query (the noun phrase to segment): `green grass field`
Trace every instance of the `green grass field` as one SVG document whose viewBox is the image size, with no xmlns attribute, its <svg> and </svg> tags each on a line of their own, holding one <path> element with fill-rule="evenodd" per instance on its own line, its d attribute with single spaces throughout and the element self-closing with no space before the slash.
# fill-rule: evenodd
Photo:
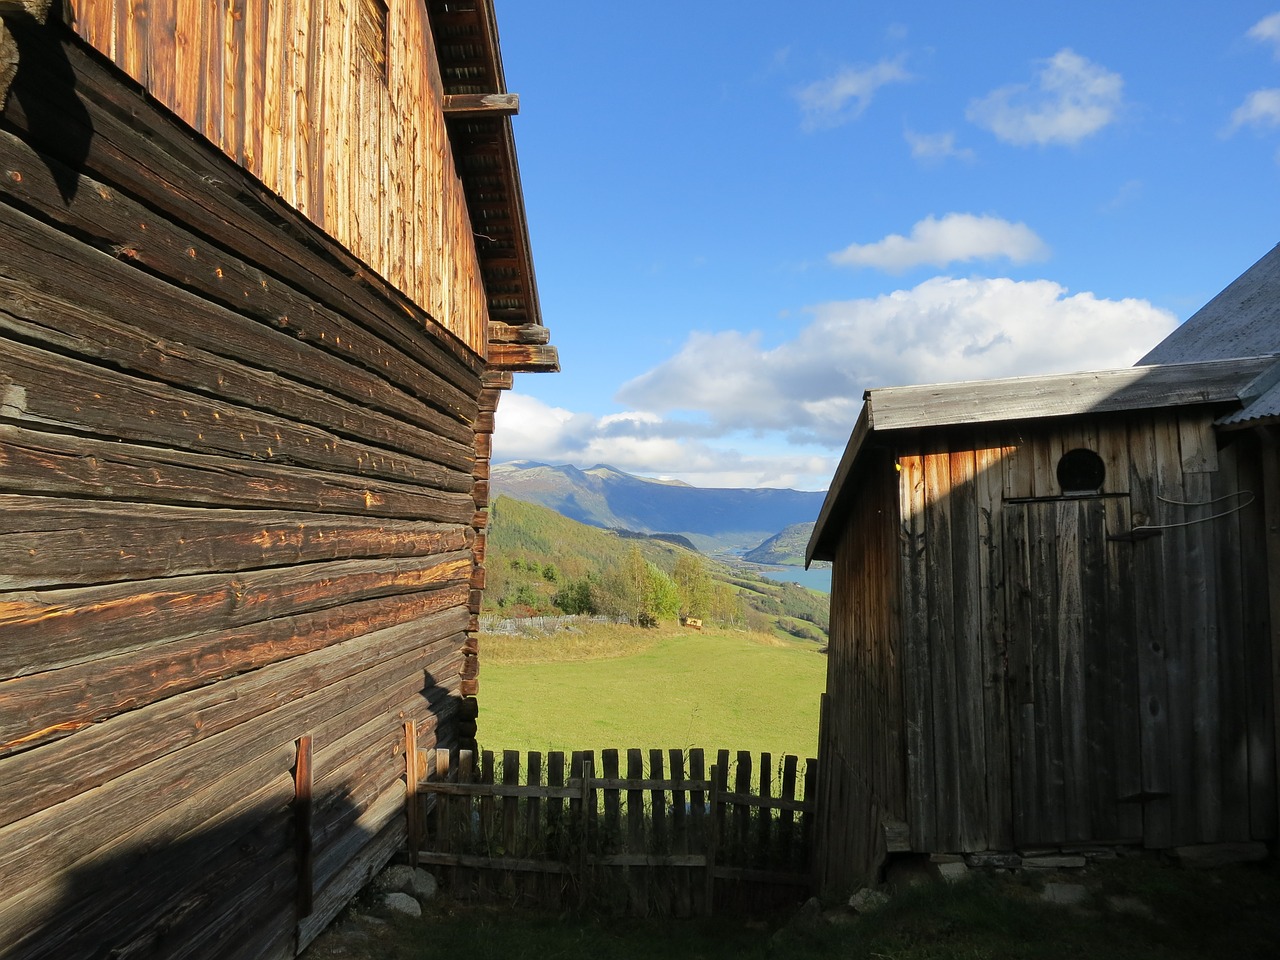
<svg viewBox="0 0 1280 960">
<path fill-rule="evenodd" d="M 530 751 L 645 748 L 700 748 L 771 753 L 775 759 L 790 752 L 802 758 L 816 756 L 819 697 L 825 686 L 826 658 L 814 643 L 780 641 L 771 637 L 739 631 L 694 631 L 673 627 L 654 630 L 599 625 L 583 633 L 557 633 L 544 638 L 482 636 L 479 739 L 482 749 Z"/>
</svg>

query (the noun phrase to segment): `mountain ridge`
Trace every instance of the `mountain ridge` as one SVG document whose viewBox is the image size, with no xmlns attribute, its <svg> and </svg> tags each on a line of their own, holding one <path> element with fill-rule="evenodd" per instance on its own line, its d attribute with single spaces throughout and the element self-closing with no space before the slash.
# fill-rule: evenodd
<svg viewBox="0 0 1280 960">
<path fill-rule="evenodd" d="M 550 464 L 533 461 L 513 461 L 492 466 L 490 476 L 492 495 L 504 495 L 545 506 L 571 519 L 594 526 L 650 534 L 671 534 L 685 537 L 703 551 L 747 552 L 792 525 L 815 521 L 826 493 L 775 488 L 701 488 L 679 481 L 659 480 L 632 475 L 603 463 L 584 470 L 569 464 Z"/>
</svg>

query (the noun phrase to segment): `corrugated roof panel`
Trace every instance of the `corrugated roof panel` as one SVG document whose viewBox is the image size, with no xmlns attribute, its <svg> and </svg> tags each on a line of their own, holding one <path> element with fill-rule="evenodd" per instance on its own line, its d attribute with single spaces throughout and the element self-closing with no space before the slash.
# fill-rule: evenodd
<svg viewBox="0 0 1280 960">
<path fill-rule="evenodd" d="M 1218 425 L 1226 427 L 1241 425 L 1253 426 L 1265 421 L 1280 420 L 1280 384 L 1278 384 L 1252 402 L 1244 409 L 1225 416 L 1216 421 Z"/>
</svg>

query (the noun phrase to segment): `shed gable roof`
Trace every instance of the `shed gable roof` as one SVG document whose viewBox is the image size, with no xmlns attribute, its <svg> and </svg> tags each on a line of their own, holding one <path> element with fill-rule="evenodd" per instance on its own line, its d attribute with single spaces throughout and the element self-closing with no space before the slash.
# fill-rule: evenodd
<svg viewBox="0 0 1280 960">
<path fill-rule="evenodd" d="M 1139 360 L 1138 365 L 1182 363 L 1280 354 L 1280 245 L 1277 245 Z"/>
<path fill-rule="evenodd" d="M 1199 363 L 1156 365 L 1072 374 L 873 389 L 864 394 L 864 405 L 825 500 L 806 551 L 806 561 L 833 559 L 840 518 L 850 507 L 860 459 L 872 434 L 984 423 L 1011 422 L 1193 405 L 1228 405 L 1238 409 L 1252 388 L 1268 385 L 1272 374 L 1280 371 L 1280 358 L 1270 356 Z"/>
</svg>

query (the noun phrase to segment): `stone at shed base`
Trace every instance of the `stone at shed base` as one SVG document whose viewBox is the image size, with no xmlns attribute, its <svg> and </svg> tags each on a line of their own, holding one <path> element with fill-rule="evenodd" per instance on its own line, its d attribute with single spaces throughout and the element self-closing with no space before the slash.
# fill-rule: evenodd
<svg viewBox="0 0 1280 960">
<path fill-rule="evenodd" d="M 1249 862 L 1257 862 L 1267 859 L 1268 853 L 1266 844 L 1261 842 L 1251 843 L 1233 843 L 1208 844 L 1178 847 L 1173 849 L 1173 857 L 1185 867 L 1209 869 Z"/>
<path fill-rule="evenodd" d="M 396 891 L 408 894 L 425 903 L 434 898 L 438 890 L 437 880 L 428 871 L 401 864 L 388 866 L 379 874 L 375 882 L 375 888 L 382 892 Z"/>
<path fill-rule="evenodd" d="M 848 902 L 849 908 L 861 914 L 871 913 L 883 908 L 890 902 L 889 896 L 882 892 L 871 888 L 863 888 L 852 895 Z"/>
<path fill-rule="evenodd" d="M 394 891 L 409 892 L 413 880 L 414 868 L 404 864 L 394 864 L 385 868 L 377 877 L 376 888 L 382 891 Z"/>
<path fill-rule="evenodd" d="M 413 894 L 419 901 L 424 903 L 434 899 L 438 891 L 438 883 L 434 875 L 425 870 L 419 868 L 414 871 L 409 892 Z"/>
<path fill-rule="evenodd" d="M 1043 900 L 1049 903 L 1066 906 L 1077 906 L 1087 902 L 1089 895 L 1088 890 L 1084 885 L 1067 883 L 1046 883 L 1041 896 Z"/>
<path fill-rule="evenodd" d="M 962 858 L 959 862 L 936 862 L 931 864 L 932 869 L 940 879 L 948 883 L 955 883 L 963 881 L 969 878 L 969 870 Z"/>
<path fill-rule="evenodd" d="M 383 905 L 388 912 L 400 914 L 412 917 L 422 917 L 422 907 L 414 897 L 406 893 L 396 891 L 384 894 Z"/>
</svg>

